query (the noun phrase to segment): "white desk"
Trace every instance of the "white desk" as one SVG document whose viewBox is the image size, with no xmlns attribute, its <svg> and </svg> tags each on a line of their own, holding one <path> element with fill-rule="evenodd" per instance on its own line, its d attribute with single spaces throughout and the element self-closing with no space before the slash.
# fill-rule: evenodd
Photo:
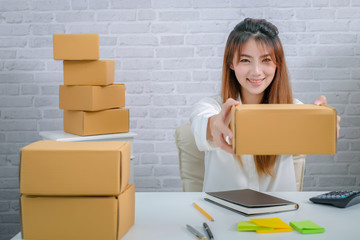
<svg viewBox="0 0 360 240">
<path fill-rule="evenodd" d="M 137 135 L 138 134 L 132 132 L 124 133 L 118 133 L 98 135 L 86 136 L 81 136 L 68 133 L 67 133 L 63 131 L 44 131 L 39 133 L 39 134 L 43 139 L 48 140 L 62 141 L 71 142 L 91 142 L 100 141 L 98 142 L 105 141 L 127 141 L 131 143 L 131 150 L 130 173 L 130 178 L 129 182 L 130 184 L 134 183 L 134 166 L 133 159 L 134 161 L 133 148 L 133 140 Z"/>
<path fill-rule="evenodd" d="M 271 193 L 272 195 L 284 198 L 299 203 L 300 208 L 295 211 L 270 214 L 256 216 L 255 218 L 262 218 L 279 217 L 285 222 L 294 221 L 311 220 L 321 226 L 325 227 L 326 232 L 319 234 L 302 234 L 296 231 L 284 233 L 276 233 L 258 234 L 255 232 L 237 232 L 237 222 L 241 220 L 247 220 L 250 218 L 215 205 L 203 200 L 204 193 L 159 192 L 158 192 L 136 192 L 135 219 L 135 225 L 124 236 L 121 240 L 141 240 L 145 239 L 156 240 L 195 240 L 196 238 L 186 229 L 185 224 L 190 224 L 203 232 L 202 223 L 207 222 L 212 230 L 215 240 L 252 239 L 271 239 L 282 240 L 311 239 L 338 240 L 359 239 L 359 233 L 357 227 L 360 221 L 360 204 L 349 207 L 344 209 L 323 205 L 314 204 L 307 199 L 323 192 L 303 192 L 281 193 Z M 208 212 L 216 221 L 211 222 L 191 205 L 195 202 Z M 21 236 L 19 232 L 12 240 L 20 240 Z"/>
</svg>

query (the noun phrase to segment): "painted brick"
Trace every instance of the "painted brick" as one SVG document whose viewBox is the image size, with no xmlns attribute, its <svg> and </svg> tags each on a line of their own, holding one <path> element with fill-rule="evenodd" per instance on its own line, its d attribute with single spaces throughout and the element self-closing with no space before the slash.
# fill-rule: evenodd
<svg viewBox="0 0 360 240">
<path fill-rule="evenodd" d="M 142 154 L 140 158 L 141 159 L 141 163 L 144 164 L 158 164 L 159 160 L 159 158 L 158 154 Z"/>
<path fill-rule="evenodd" d="M 114 34 L 131 33 L 144 33 L 149 32 L 150 28 L 150 23 L 121 23 L 119 24 L 112 24 L 112 26 L 110 28 L 110 33 Z"/>
<path fill-rule="evenodd" d="M 163 45 L 180 45 L 184 44 L 184 36 L 161 36 L 160 40 L 160 44 Z"/>
<path fill-rule="evenodd" d="M 23 19 L 24 23 L 49 23 L 54 20 L 54 14 L 52 13 L 43 13 L 39 12 L 35 13 L 31 12 L 27 12 L 23 14 Z"/>
<path fill-rule="evenodd" d="M 156 12 L 152 10 L 138 10 L 137 15 L 137 19 L 140 20 L 155 20 L 156 18 Z"/>
<path fill-rule="evenodd" d="M 28 10 L 29 8 L 29 2 L 25 0 L 4 0 L 6 1 L 2 1 L 2 3 L 0 6 L 0 10 L 1 12 L 12 11 L 17 11 Z"/>
<path fill-rule="evenodd" d="M 71 0 L 71 9 L 76 10 L 83 10 L 88 8 L 88 0 Z"/>
<path fill-rule="evenodd" d="M 89 0 L 89 9 L 105 9 L 109 8 L 110 4 L 110 1 L 108 0 Z"/>
<path fill-rule="evenodd" d="M 173 188 L 177 189 L 181 187 L 182 185 L 181 179 L 177 178 L 179 179 L 168 178 L 170 179 L 164 179 L 163 181 L 163 185 L 161 185 L 165 188 Z"/>
<path fill-rule="evenodd" d="M 137 129 L 137 134 L 139 135 L 135 138 L 139 140 L 156 141 L 162 141 L 166 139 L 166 135 L 164 130 L 160 129 L 147 130 L 145 129 Z M 138 122 L 138 126 L 139 124 L 141 128 L 141 122 Z"/>
<path fill-rule="evenodd" d="M 151 6 L 151 0 L 135 0 L 137 1 L 129 0 L 111 0 L 111 8 L 114 9 L 118 8 L 120 9 L 124 9 L 131 8 L 129 9 L 135 8 L 133 9 L 144 8 L 150 8 Z"/>
<path fill-rule="evenodd" d="M 140 176 L 151 176 L 153 172 L 153 167 L 151 166 L 135 166 L 134 169 L 134 175 L 135 177 Z"/>
<path fill-rule="evenodd" d="M 70 23 L 77 22 L 90 22 L 94 21 L 95 15 L 94 13 L 88 12 L 58 12 L 60 13 L 56 13 L 55 17 L 56 21 L 61 23 L 66 22 L 72 22 Z"/>
<path fill-rule="evenodd" d="M 5 119 L 40 119 L 41 117 L 41 113 L 39 109 L 35 108 L 16 108 L 12 109 L 6 109 L 2 111 L 2 117 Z"/>
<path fill-rule="evenodd" d="M 11 96 L 12 95 L 19 95 L 19 88 L 20 88 L 18 84 L 3 84 L 0 89 L 0 95 L 2 96 L 7 95 Z"/>
<path fill-rule="evenodd" d="M 82 24 L 74 24 L 69 26 L 68 33 L 71 34 L 108 34 L 109 32 L 108 27 L 109 29 L 109 25 L 107 24 L 97 23 L 87 24 L 80 23 Z"/>
</svg>

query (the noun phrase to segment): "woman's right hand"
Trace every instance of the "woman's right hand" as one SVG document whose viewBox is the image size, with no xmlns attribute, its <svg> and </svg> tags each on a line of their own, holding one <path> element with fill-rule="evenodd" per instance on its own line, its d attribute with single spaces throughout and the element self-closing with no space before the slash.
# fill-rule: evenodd
<svg viewBox="0 0 360 240">
<path fill-rule="evenodd" d="M 233 154 L 233 150 L 231 145 L 227 143 L 226 138 L 227 136 L 230 140 L 232 137 L 232 132 L 229 128 L 228 126 L 231 120 L 231 116 L 230 112 L 233 105 L 237 105 L 240 103 L 239 102 L 231 98 L 230 98 L 226 100 L 226 101 L 222 106 L 220 113 L 213 116 L 209 118 L 207 128 L 207 139 L 213 141 L 216 145 L 218 147 L 231 154 Z"/>
</svg>

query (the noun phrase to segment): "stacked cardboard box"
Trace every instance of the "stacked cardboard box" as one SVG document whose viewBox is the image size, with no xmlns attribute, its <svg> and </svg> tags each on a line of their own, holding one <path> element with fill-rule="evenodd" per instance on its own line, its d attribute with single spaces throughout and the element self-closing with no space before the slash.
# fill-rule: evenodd
<svg viewBox="0 0 360 240">
<path fill-rule="evenodd" d="M 130 162 L 130 142 L 60 142 L 47 140 L 33 143 L 21 149 L 20 178 L 22 239 L 50 239 L 54 240 L 61 239 L 101 239 L 118 240 L 129 230 L 134 223 L 135 203 L 135 188 L 133 184 L 129 186 Z"/>
<path fill-rule="evenodd" d="M 60 86 L 59 93 L 59 105 L 60 109 L 64 109 L 64 131 L 70 133 L 83 136 L 90 135 L 116 133 L 129 131 L 129 110 L 125 108 L 125 86 L 122 84 L 114 84 L 115 70 L 115 64 L 114 60 L 99 60 L 99 38 L 98 34 L 54 34 L 53 39 L 54 60 L 63 60 L 64 84 Z"/>
</svg>

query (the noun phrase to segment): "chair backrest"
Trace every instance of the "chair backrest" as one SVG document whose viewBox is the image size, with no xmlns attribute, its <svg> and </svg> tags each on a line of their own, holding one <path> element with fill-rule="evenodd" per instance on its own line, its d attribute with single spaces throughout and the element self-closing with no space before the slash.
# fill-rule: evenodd
<svg viewBox="0 0 360 240">
<path fill-rule="evenodd" d="M 200 192 L 202 191 L 204 175 L 204 152 L 199 151 L 196 145 L 194 137 L 191 131 L 191 127 L 190 122 L 177 128 L 175 132 L 175 139 L 179 154 L 179 164 L 180 176 L 182 180 L 182 187 L 184 192 Z M 297 189 L 298 191 L 302 191 L 305 165 L 305 155 L 293 155 Z"/>
</svg>

